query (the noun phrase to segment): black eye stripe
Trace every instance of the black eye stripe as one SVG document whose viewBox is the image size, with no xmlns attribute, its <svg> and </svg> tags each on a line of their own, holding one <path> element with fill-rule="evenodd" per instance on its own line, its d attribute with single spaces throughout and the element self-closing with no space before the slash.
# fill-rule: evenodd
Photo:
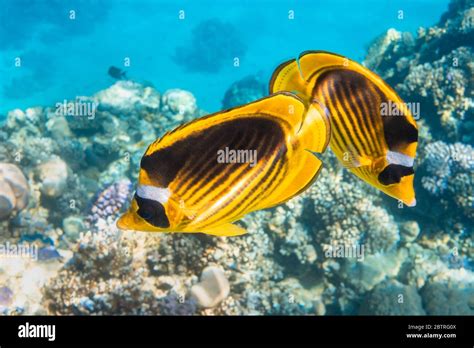
<svg viewBox="0 0 474 348">
<path fill-rule="evenodd" d="M 383 171 L 378 175 L 378 181 L 384 185 L 388 185 L 398 183 L 400 182 L 402 177 L 410 175 L 414 173 L 413 167 L 408 167 L 400 165 L 394 164 L 390 164 L 385 167 Z"/>
<path fill-rule="evenodd" d="M 150 224 L 155 227 L 166 228 L 170 226 L 170 224 L 163 205 L 159 202 L 153 200 L 147 199 L 142 198 L 135 194 L 135 199 L 137 203 L 139 208 L 137 214 Z"/>
</svg>

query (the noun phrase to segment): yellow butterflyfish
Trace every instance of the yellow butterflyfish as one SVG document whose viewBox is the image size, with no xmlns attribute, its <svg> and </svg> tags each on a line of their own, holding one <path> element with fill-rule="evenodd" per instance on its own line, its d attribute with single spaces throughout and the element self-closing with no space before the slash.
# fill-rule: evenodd
<svg viewBox="0 0 474 348">
<path fill-rule="evenodd" d="M 285 202 L 309 187 L 319 173 L 322 163 L 314 154 L 324 152 L 329 142 L 330 124 L 324 110 L 317 104 L 307 103 L 292 93 L 280 92 L 249 104 L 213 114 L 194 120 L 168 133 L 148 147 L 141 161 L 137 188 L 129 209 L 116 223 L 120 229 L 144 231 L 199 233 L 221 236 L 232 236 L 244 234 L 246 230 L 233 223 L 250 212 L 271 207 Z"/>
<path fill-rule="evenodd" d="M 418 140 L 418 129 L 410 108 L 382 78 L 361 65 L 343 56 L 323 51 L 308 51 L 301 54 L 298 59 L 293 59 L 285 62 L 276 69 L 270 81 L 270 93 L 289 91 L 295 93 L 307 102 L 316 104 L 325 109 L 329 115 L 332 130 L 330 147 L 342 164 L 358 177 L 392 197 L 400 200 L 409 206 L 414 206 L 416 202 L 413 185 L 414 175 L 413 167 Z"/>
</svg>

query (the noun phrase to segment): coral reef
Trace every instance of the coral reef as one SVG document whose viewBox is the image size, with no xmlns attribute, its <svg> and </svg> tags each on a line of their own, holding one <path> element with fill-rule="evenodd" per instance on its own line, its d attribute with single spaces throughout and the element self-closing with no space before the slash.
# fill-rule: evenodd
<svg viewBox="0 0 474 348">
<path fill-rule="evenodd" d="M 453 271 L 440 273 L 433 276 L 424 287 L 422 291 L 423 302 L 427 312 L 430 315 L 474 315 L 474 278 L 472 272 L 467 272 L 463 269 Z"/>
<path fill-rule="evenodd" d="M 415 39 L 409 33 L 400 33 L 392 29 L 375 41 L 369 49 L 365 64 L 378 73 L 398 92 L 405 101 L 420 103 L 421 118 L 426 119 L 433 133 L 440 137 L 447 135 L 449 141 L 461 141 L 473 144 L 473 95 L 474 53 L 472 49 L 474 44 L 473 25 L 474 13 L 472 9 L 474 5 L 471 0 L 455 0 L 450 3 L 448 12 L 444 14 L 439 23 L 431 28 L 420 28 Z"/>
<path fill-rule="evenodd" d="M 163 106 L 162 107 L 162 112 L 169 120 L 178 121 L 178 122 L 182 121 L 186 118 L 195 114 L 197 109 L 196 100 L 193 95 L 189 92 L 177 89 L 172 89 L 164 93 L 162 99 Z"/>
<path fill-rule="evenodd" d="M 86 231 L 86 224 L 81 217 L 72 215 L 65 218 L 62 223 L 62 229 L 64 233 L 64 237 L 68 239 L 68 241 L 75 242 L 79 239 L 81 233 L 87 232 Z"/>
<path fill-rule="evenodd" d="M 57 275 L 58 270 L 62 267 L 64 260 L 70 258 L 70 252 L 65 250 L 61 252 L 63 259 L 56 259 L 45 262 L 39 258 L 40 255 L 38 250 L 38 260 L 31 254 L 20 257 L 10 257 L 0 264 L 0 303 L 0 309 L 2 314 L 46 314 L 42 301 L 42 294 L 41 290 L 44 284 L 48 282 L 53 277 Z M 33 244 L 28 244 L 24 247 L 31 248 Z"/>
<path fill-rule="evenodd" d="M 343 173 L 339 172 L 326 172 L 321 175 L 321 179 L 316 182 L 312 190 L 313 194 L 311 197 L 313 201 L 316 221 L 320 222 L 319 227 L 316 223 L 313 227 L 317 236 L 317 240 L 324 250 L 334 247 L 341 246 L 351 247 L 355 245 L 365 245 L 368 253 L 384 252 L 393 248 L 399 240 L 399 234 L 398 227 L 393 218 L 385 209 L 373 203 L 378 201 L 372 197 L 367 198 L 368 188 L 364 187 L 353 179 L 343 178 Z M 346 213 L 351 210 L 351 214 Z M 378 195 L 374 192 L 374 196 Z"/>
<path fill-rule="evenodd" d="M 268 88 L 267 83 L 263 81 L 259 76 L 251 75 L 244 78 L 233 83 L 226 91 L 224 97 L 222 101 L 222 108 L 226 109 L 241 105 L 260 99 L 265 96 L 268 92 Z"/>
<path fill-rule="evenodd" d="M 115 221 L 125 204 L 131 196 L 131 190 L 132 184 L 129 179 L 123 179 L 108 186 L 103 191 L 99 192 L 93 203 L 87 220 L 93 225 L 101 219 L 106 220 L 110 219 Z"/>
<path fill-rule="evenodd" d="M 0 306 L 2 306 L 2 307 L 10 305 L 12 302 L 14 294 L 11 289 L 6 286 L 2 286 L 0 289 Z"/>
<path fill-rule="evenodd" d="M 57 197 L 61 195 L 64 191 L 66 187 L 68 176 L 68 169 L 66 163 L 62 159 L 58 158 L 53 158 L 44 163 L 41 164 L 36 168 L 39 182 L 40 182 L 40 191 L 45 195 L 49 197 Z"/>
<path fill-rule="evenodd" d="M 365 315 L 426 315 L 422 305 L 421 297 L 414 286 L 407 286 L 393 280 L 378 284 L 366 297 L 362 303 L 359 313 Z"/>
<path fill-rule="evenodd" d="M 193 299 L 187 299 L 182 296 L 177 294 L 173 292 L 170 292 L 169 295 L 164 296 L 158 300 L 159 306 L 159 313 L 162 315 L 183 315 L 187 316 L 194 315 L 197 311 L 197 305 Z"/>
<path fill-rule="evenodd" d="M 218 304 L 228 296 L 230 291 L 229 283 L 222 269 L 212 266 L 208 266 L 202 272 L 200 282 L 193 286 L 190 291 L 191 297 L 200 307 L 209 308 L 215 307 Z"/>
<path fill-rule="evenodd" d="M 98 102 L 100 111 L 107 111 L 119 117 L 126 117 L 132 114 L 138 114 L 143 117 L 148 113 L 153 113 L 159 111 L 160 105 L 160 95 L 156 90 L 151 87 L 145 87 L 135 82 L 127 80 L 118 81 L 108 89 L 101 91 L 94 96 L 94 100 Z"/>
<path fill-rule="evenodd" d="M 448 211 L 449 206 L 454 205 L 457 207 L 457 211 L 461 211 L 470 219 L 474 219 L 474 150 L 472 146 L 460 143 L 451 144 L 447 144 L 441 141 L 437 141 L 426 146 L 424 151 L 426 155 L 420 165 L 424 175 L 421 180 L 422 186 L 431 196 L 438 197 L 440 204 L 444 205 Z"/>
<path fill-rule="evenodd" d="M 153 292 L 153 284 L 147 284 L 142 263 L 134 262 L 133 241 L 119 238 L 116 230 L 110 229 L 95 234 L 89 233 L 85 234 L 79 241 L 72 257 L 65 266 L 46 288 L 44 293 L 45 305 L 52 314 L 151 314 L 157 312 L 158 305 Z"/>
<path fill-rule="evenodd" d="M 28 203 L 29 195 L 29 186 L 25 177 L 21 171 L 16 165 L 8 163 L 0 163 L 0 220 L 9 217 L 12 212 L 24 209 Z"/>
<path fill-rule="evenodd" d="M 34 243 L 38 248 L 38 260 L 8 261 L 4 273 L 12 272 L 9 267 L 17 267 L 16 276 L 9 281 L 0 282 L 6 286 L 14 295 L 7 308 L 2 307 L 7 314 L 22 313 L 103 313 L 116 314 L 123 305 L 131 307 L 141 302 L 143 307 L 127 313 L 146 313 L 191 314 L 196 311 L 196 304 L 190 299 L 174 301 L 171 291 L 161 292 L 158 301 L 152 288 L 148 293 L 143 291 L 144 272 L 149 269 L 144 258 L 142 270 L 129 268 L 130 260 L 117 257 L 108 249 L 118 237 L 103 236 L 114 223 L 123 206 L 131 197 L 132 182 L 136 177 L 140 159 L 147 146 L 166 130 L 201 114 L 191 93 L 180 90 L 167 91 L 162 106 L 160 93 L 154 89 L 129 81 L 120 81 L 90 97 L 82 97 L 72 100 L 97 106 L 93 115 L 60 114 L 58 106 L 9 111 L 0 133 L 1 146 L 0 157 L 5 163 L 1 163 L 2 215 L 8 209 L 8 219 L 0 223 L 2 241 Z M 94 298 L 89 298 L 90 292 L 73 292 L 64 308 L 47 307 L 42 299 L 48 299 L 40 289 L 51 277 L 56 289 L 74 270 L 90 279 L 97 277 L 105 277 L 98 286 L 109 288 Z M 99 263 L 106 254 L 113 255 L 112 269 L 124 268 L 119 273 L 86 275 L 93 268 L 84 268 L 84 261 L 96 252 Z M 41 278 L 35 283 L 25 278 L 31 276 L 30 270 L 36 270 Z M 160 286 L 168 290 L 172 279 L 169 275 Z M 82 288 L 85 280 L 78 275 L 75 284 Z M 130 297 L 129 302 L 120 299 L 128 293 Z M 51 284 L 49 295 L 53 296 L 55 287 Z M 122 251 L 122 244 L 117 242 L 118 253 Z M 57 271 L 64 265 L 65 275 Z M 71 249 L 75 251 L 74 258 L 69 254 Z M 127 273 L 130 279 L 124 283 Z M 29 287 L 21 290 L 22 284 Z"/>
<path fill-rule="evenodd" d="M 131 197 L 131 184 L 146 144 L 136 146 L 128 160 L 118 157 L 104 164 L 96 163 L 89 157 L 67 158 L 69 168 L 85 168 L 71 174 L 75 181 L 70 194 L 42 199 L 43 180 L 36 174 L 38 166 L 61 157 L 62 151 L 55 140 L 48 138 L 50 145 L 39 162 L 31 158 L 31 153 L 22 150 L 24 156 L 21 160 L 32 183 L 32 208 L 21 212 L 10 224 L 15 233 L 33 240 L 37 231 L 62 248 L 72 248 L 74 255 L 65 259 L 60 257 L 62 252 L 52 246 L 42 246 L 40 259 L 65 265 L 50 278 L 43 290 L 42 304 L 49 314 L 169 314 L 173 315 L 254 314 L 421 314 L 425 312 L 424 300 L 420 306 L 418 291 L 423 295 L 428 279 L 453 267 L 445 257 L 449 250 L 439 251 L 445 237 L 434 235 L 430 239 L 420 235 L 427 223 L 406 218 L 403 214 L 393 214 L 381 206 L 385 198 L 341 168 L 331 153 L 324 154 L 325 167 L 315 184 L 303 194 L 276 208 L 251 214 L 241 221 L 249 233 L 243 237 L 230 239 L 184 234 L 126 234 L 118 232 L 114 226 L 114 221 L 127 200 Z M 161 130 L 150 123 L 160 116 L 165 128 L 196 116 L 199 112 L 190 93 L 172 90 L 164 93 L 160 101 L 160 113 L 149 120 L 138 106 L 137 115 L 130 111 L 117 116 L 110 111 L 98 110 L 120 124 L 136 123 L 138 118 L 149 127 L 133 128 L 126 134 L 119 128 L 114 136 L 128 137 L 126 142 L 112 144 L 104 139 L 110 134 L 103 127 L 95 133 L 93 142 L 85 137 L 74 138 L 76 149 L 102 145 L 105 158 L 109 149 L 122 154 L 126 146 L 134 145 L 129 132 L 138 132 L 133 141 L 145 143 L 143 132 L 150 129 L 158 136 Z M 435 148 L 427 148 L 419 169 L 436 177 L 442 152 Z M 86 192 L 92 208 L 60 208 L 66 215 L 60 218 L 55 215 L 58 206 L 81 196 L 80 190 Z M 473 253 L 469 248 L 470 236 L 451 237 L 450 243 L 459 247 L 460 259 Z M 471 162 L 463 154 L 459 163 L 450 163 L 451 173 L 469 173 Z M 408 307 L 378 299 L 388 294 L 403 294 Z M 22 122 L 27 113 L 17 111 L 10 115 L 10 123 Z M 460 144 L 448 150 L 467 155 L 471 150 Z M 43 130 L 33 122 L 34 127 L 28 131 L 39 135 Z M 37 118 L 43 118 L 48 109 L 36 110 Z M 207 287 L 205 274 L 209 273 L 214 286 Z M 113 102 L 113 92 L 101 93 Z M 361 254 L 345 255 L 348 250 L 356 250 Z M 333 251 L 342 246 L 343 256 Z M 191 113 L 180 112 L 180 104 Z M 470 272 L 463 263 L 458 269 Z M 134 91 L 142 91 L 141 87 L 134 85 Z M 85 167 L 75 161 L 89 162 Z M 223 288 L 214 285 L 223 281 Z M 135 107 L 139 102 L 126 107 Z"/>
</svg>

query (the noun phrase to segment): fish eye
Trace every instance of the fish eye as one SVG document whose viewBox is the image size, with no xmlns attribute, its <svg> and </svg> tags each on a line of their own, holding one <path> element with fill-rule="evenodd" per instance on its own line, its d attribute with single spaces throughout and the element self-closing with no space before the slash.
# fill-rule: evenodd
<svg viewBox="0 0 474 348">
<path fill-rule="evenodd" d="M 166 214 L 164 206 L 159 202 L 154 200 L 142 198 L 135 193 L 135 199 L 137 203 L 138 207 L 137 214 L 146 221 L 150 224 L 155 227 L 166 228 L 170 226 L 169 220 Z"/>
</svg>

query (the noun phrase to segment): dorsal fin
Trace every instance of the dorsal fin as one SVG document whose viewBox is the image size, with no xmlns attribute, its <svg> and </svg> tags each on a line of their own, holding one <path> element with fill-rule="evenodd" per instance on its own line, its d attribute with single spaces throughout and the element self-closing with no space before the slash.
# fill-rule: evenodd
<svg viewBox="0 0 474 348">
<path fill-rule="evenodd" d="M 298 129 L 303 121 L 306 108 L 306 104 L 299 97 L 292 93 L 286 92 L 280 92 L 248 104 L 212 114 L 202 117 L 180 126 L 164 135 L 149 146 L 144 155 L 149 155 L 162 148 L 172 145 L 174 142 L 187 137 L 198 131 L 200 132 L 214 125 L 233 119 L 241 117 L 248 117 L 254 115 L 266 115 L 273 117 Z"/>
</svg>

